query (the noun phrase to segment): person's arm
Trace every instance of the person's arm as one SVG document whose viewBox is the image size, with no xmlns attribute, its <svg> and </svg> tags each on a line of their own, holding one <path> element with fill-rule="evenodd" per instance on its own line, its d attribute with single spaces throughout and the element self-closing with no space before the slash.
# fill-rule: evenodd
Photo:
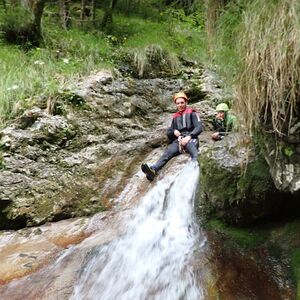
<svg viewBox="0 0 300 300">
<path fill-rule="evenodd" d="M 194 127 L 193 131 L 189 134 L 191 137 L 193 139 L 198 137 L 202 131 L 203 130 L 202 127 L 202 123 L 199 116 L 197 112 L 193 112 L 192 115 L 192 122 Z"/>
<path fill-rule="evenodd" d="M 174 133 L 175 129 L 176 131 L 175 124 L 174 119 L 173 119 L 170 126 L 167 130 L 167 136 L 169 140 L 170 142 L 171 140 L 171 142 L 177 138 Z"/>
<path fill-rule="evenodd" d="M 222 131 L 219 131 L 218 134 L 219 139 L 222 139 L 229 134 L 232 130 L 233 129 L 236 127 L 236 116 L 232 115 L 228 115 L 228 117 L 226 121 L 226 130 Z"/>
<path fill-rule="evenodd" d="M 226 131 L 229 132 L 236 127 L 236 116 L 232 115 L 228 115 L 228 117 L 226 127 Z"/>
<path fill-rule="evenodd" d="M 215 131 L 221 132 L 225 132 L 226 130 L 225 125 L 224 127 L 224 122 L 221 120 L 215 118 L 212 123 Z"/>
</svg>

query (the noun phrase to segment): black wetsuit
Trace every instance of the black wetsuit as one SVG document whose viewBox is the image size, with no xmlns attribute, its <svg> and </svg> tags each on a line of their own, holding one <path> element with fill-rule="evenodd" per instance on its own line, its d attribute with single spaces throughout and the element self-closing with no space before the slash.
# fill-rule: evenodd
<svg viewBox="0 0 300 300">
<path fill-rule="evenodd" d="M 186 108 L 184 112 L 178 112 L 174 114 L 171 125 L 167 131 L 167 135 L 169 139 L 170 144 L 169 145 L 159 160 L 153 165 L 151 167 L 156 171 L 160 170 L 170 159 L 180 154 L 180 149 L 178 139 L 174 134 L 174 130 L 177 130 L 181 132 L 182 137 L 191 136 L 191 139 L 183 149 L 191 155 L 192 160 L 197 160 L 199 143 L 198 142 L 198 136 L 202 131 L 202 124 L 200 118 L 198 114 L 194 109 L 190 108 Z"/>
</svg>

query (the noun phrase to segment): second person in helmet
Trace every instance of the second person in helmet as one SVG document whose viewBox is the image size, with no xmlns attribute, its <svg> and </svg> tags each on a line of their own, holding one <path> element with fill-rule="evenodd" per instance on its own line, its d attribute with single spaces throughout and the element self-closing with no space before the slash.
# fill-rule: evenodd
<svg viewBox="0 0 300 300">
<path fill-rule="evenodd" d="M 221 103 L 217 105 L 216 110 L 217 113 L 215 119 L 213 120 L 213 124 L 215 132 L 212 135 L 212 139 L 216 140 L 220 140 L 223 139 L 226 134 L 232 130 L 236 123 L 236 118 L 235 116 L 228 113 L 229 109 L 228 105 L 225 103 Z"/>
<path fill-rule="evenodd" d="M 147 164 L 142 164 L 141 169 L 145 173 L 148 180 L 152 181 L 157 174 L 158 171 L 172 158 L 184 152 L 188 152 L 193 160 L 196 160 L 198 155 L 198 136 L 202 131 L 202 124 L 199 116 L 197 112 L 193 109 L 188 107 L 188 99 L 187 95 L 183 92 L 178 92 L 173 96 L 173 100 L 177 108 L 177 112 L 173 116 L 172 120 L 171 125 L 167 130 L 167 134 L 169 141 L 169 145 L 163 154 L 158 161 L 154 164 L 150 166 Z"/>
</svg>

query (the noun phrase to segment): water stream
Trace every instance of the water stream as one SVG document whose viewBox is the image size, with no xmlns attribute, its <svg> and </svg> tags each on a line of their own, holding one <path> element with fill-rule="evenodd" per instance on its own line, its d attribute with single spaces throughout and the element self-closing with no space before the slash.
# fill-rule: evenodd
<svg viewBox="0 0 300 300">
<path fill-rule="evenodd" d="M 198 228 L 194 218 L 194 198 L 199 180 L 199 168 L 197 163 L 190 162 L 177 174 L 171 174 L 158 181 L 141 200 L 139 205 L 133 212 L 128 223 L 126 233 L 118 239 L 107 245 L 94 249 L 87 259 L 85 266 L 80 275 L 70 299 L 77 300 L 88 299 L 92 300 L 109 299 L 135 300 L 140 299 L 198 299 L 204 299 L 204 289 L 195 278 L 191 261 L 194 251 L 205 244 L 205 238 Z"/>
<path fill-rule="evenodd" d="M 194 201 L 199 180 L 199 165 L 194 162 L 188 162 L 184 167 L 176 164 L 173 169 L 168 167 L 168 172 L 150 185 L 145 179 L 139 181 L 139 175 L 133 177 L 132 181 L 120 196 L 120 206 L 116 213 L 108 215 L 103 220 L 100 214 L 94 216 L 90 221 L 86 230 L 93 229 L 93 234 L 76 245 L 71 246 L 55 255 L 52 262 L 33 273 L 0 286 L 0 300 L 53 300 L 62 299 L 83 300 L 118 299 L 127 300 L 178 299 L 182 300 L 207 299 L 208 292 L 206 279 L 208 272 L 204 258 L 207 248 L 206 238 L 197 225 L 194 214 Z M 131 206 L 136 204 L 135 209 Z"/>
<path fill-rule="evenodd" d="M 293 292 L 288 281 L 279 281 L 278 268 L 274 274 L 270 267 L 264 269 L 256 262 L 254 254 L 260 261 L 270 259 L 263 251 L 240 254 L 232 248 L 224 247 L 224 238 L 213 237 L 209 232 L 204 233 L 197 225 L 194 214 L 194 201 L 199 180 L 199 166 L 195 163 L 189 162 L 184 166 L 176 162 L 163 172 L 151 185 L 141 175 L 141 171 L 133 176 L 121 195 L 114 211 L 94 215 L 87 223 L 86 232 L 92 232 L 79 243 L 70 246 L 61 251 L 51 252 L 52 256 L 36 271 L 0 286 L 0 300 L 109 300 L 113 299 L 128 300 L 189 300 L 244 299 L 279 299 L 294 299 Z M 48 249 L 46 244 L 37 239 L 41 235 L 46 240 L 52 237 L 42 226 L 41 234 L 21 237 L 16 249 L 8 258 L 8 263 L 29 256 L 33 260 L 38 256 L 37 247 Z M 59 228 L 67 235 L 74 231 L 83 220 L 73 220 L 68 226 L 58 223 L 55 232 Z"/>
</svg>

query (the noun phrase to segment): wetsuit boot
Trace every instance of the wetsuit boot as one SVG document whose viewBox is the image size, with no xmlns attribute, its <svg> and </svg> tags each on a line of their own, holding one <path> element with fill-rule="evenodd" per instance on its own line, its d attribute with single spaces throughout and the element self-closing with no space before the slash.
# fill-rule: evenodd
<svg viewBox="0 0 300 300">
<path fill-rule="evenodd" d="M 152 168 L 150 167 L 146 164 L 142 164 L 141 167 L 141 168 L 143 172 L 146 176 L 146 177 L 149 181 L 153 181 L 156 175 L 156 171 Z"/>
</svg>

